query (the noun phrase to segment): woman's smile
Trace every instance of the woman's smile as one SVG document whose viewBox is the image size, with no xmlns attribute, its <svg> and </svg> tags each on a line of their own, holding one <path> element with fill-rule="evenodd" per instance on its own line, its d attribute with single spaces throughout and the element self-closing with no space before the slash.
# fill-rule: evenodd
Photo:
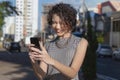
<svg viewBox="0 0 120 80">
<path fill-rule="evenodd" d="M 63 23 L 61 19 L 58 15 L 54 14 L 52 20 L 52 27 L 55 31 L 57 35 L 57 36 L 62 37 L 68 37 L 67 35 L 69 32 L 69 34 L 71 33 L 67 30 L 66 26 L 67 27 L 65 23 Z"/>
</svg>

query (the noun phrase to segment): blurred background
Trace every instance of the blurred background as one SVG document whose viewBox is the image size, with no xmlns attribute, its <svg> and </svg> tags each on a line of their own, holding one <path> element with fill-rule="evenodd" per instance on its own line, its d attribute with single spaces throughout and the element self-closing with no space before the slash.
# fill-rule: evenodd
<svg viewBox="0 0 120 80">
<path fill-rule="evenodd" d="M 80 37 L 85 31 L 86 33 L 86 25 L 87 17 L 86 13 L 89 11 L 91 22 L 90 22 L 93 27 L 92 28 L 97 38 L 98 43 L 98 47 L 96 51 L 96 68 L 96 72 L 97 76 L 101 78 L 101 80 L 120 80 L 120 68 L 119 70 L 120 64 L 120 0 L 0 0 L 0 76 L 1 80 L 37 80 L 32 70 L 32 69 L 28 56 L 28 51 L 25 45 L 30 43 L 30 37 L 35 37 L 33 36 L 41 37 L 43 37 L 42 38 L 44 42 L 48 41 L 52 39 L 56 36 L 54 32 L 47 23 L 47 16 L 48 12 L 52 7 L 54 5 L 57 3 L 61 2 L 70 4 L 77 10 L 77 14 L 76 20 L 77 18 L 77 23 L 75 27 L 74 34 L 79 36 Z M 79 75 L 82 76 L 82 74 Z"/>
</svg>

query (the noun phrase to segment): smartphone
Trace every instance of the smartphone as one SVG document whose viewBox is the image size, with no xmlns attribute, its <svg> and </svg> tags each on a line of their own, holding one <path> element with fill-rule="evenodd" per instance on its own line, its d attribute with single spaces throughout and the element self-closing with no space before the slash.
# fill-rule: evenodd
<svg viewBox="0 0 120 80">
<path fill-rule="evenodd" d="M 31 37 L 30 40 L 31 44 L 32 44 L 36 45 L 33 47 L 35 47 L 39 49 L 40 49 L 40 47 L 39 42 L 41 38 L 37 37 Z"/>
</svg>

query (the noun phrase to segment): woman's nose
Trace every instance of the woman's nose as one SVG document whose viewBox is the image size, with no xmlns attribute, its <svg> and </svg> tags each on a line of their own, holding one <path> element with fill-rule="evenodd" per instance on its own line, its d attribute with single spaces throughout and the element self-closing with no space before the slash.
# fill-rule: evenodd
<svg viewBox="0 0 120 80">
<path fill-rule="evenodd" d="M 58 23 L 57 22 L 56 28 L 59 29 L 60 28 L 60 24 Z"/>
</svg>

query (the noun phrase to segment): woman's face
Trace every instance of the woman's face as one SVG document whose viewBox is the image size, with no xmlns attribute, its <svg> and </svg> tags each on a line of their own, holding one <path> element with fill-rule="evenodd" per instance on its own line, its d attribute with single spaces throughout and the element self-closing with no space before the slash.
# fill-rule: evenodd
<svg viewBox="0 0 120 80">
<path fill-rule="evenodd" d="M 66 24 L 62 21 L 58 15 L 54 14 L 52 18 L 52 27 L 55 31 L 58 36 L 61 37 L 67 37 L 70 33 L 70 31 L 68 31 L 68 28 Z"/>
</svg>

